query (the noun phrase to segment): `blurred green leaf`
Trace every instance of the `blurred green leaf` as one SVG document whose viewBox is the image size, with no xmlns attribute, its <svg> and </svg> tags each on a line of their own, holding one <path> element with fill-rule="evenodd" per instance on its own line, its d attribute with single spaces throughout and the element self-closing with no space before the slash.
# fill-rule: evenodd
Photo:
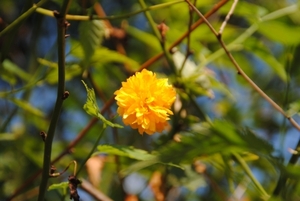
<svg viewBox="0 0 300 201">
<path fill-rule="evenodd" d="M 17 139 L 17 136 L 15 134 L 11 133 L 0 133 L 0 141 L 8 141 Z"/>
<path fill-rule="evenodd" d="M 100 110 L 97 104 L 94 90 L 89 88 L 88 87 L 85 83 L 86 82 L 82 81 L 86 89 L 87 93 L 87 100 L 83 107 L 86 112 L 90 115 L 96 117 L 101 120 L 103 121 L 103 123 L 112 127 L 122 128 L 124 127 L 118 124 L 115 124 L 105 119 L 105 118 L 100 112 Z"/>
<path fill-rule="evenodd" d="M 112 50 L 102 47 L 97 47 L 94 51 L 94 53 L 89 60 L 91 65 L 96 66 L 94 67 L 105 65 L 103 64 L 110 63 L 120 63 L 128 65 L 129 68 L 133 71 L 137 70 L 138 69 L 140 65 L 134 60 L 124 55 Z M 71 52 L 74 56 L 79 58 L 80 59 L 84 59 L 84 53 L 82 48 L 80 44 L 79 45 L 76 41 L 72 41 L 72 45 L 73 47 Z"/>
<path fill-rule="evenodd" d="M 286 112 L 289 117 L 291 117 L 298 113 L 299 113 L 300 109 L 300 101 L 298 101 L 291 103 L 289 106 L 289 108 Z"/>
<path fill-rule="evenodd" d="M 12 101 L 15 105 L 16 105 L 26 111 L 39 117 L 40 117 L 44 118 L 45 116 L 45 115 L 40 109 L 36 108 L 33 106 L 28 102 L 24 100 L 12 98 L 8 100 Z"/>
<path fill-rule="evenodd" d="M 258 137 L 252 132 L 248 129 L 239 130 L 232 124 L 228 122 L 218 120 L 213 122 L 212 126 L 209 127 L 205 126 L 203 127 L 201 126 L 195 130 L 187 133 L 180 138 L 180 142 L 171 142 L 167 145 L 159 149 L 160 157 L 159 155 L 160 160 L 166 163 L 171 162 L 176 164 L 181 163 L 189 163 L 197 157 L 210 155 L 218 153 L 226 155 L 227 154 L 231 155 L 232 152 L 239 152 L 241 153 L 248 152 L 256 154 L 260 154 L 264 153 L 267 154 L 272 152 L 273 148 L 267 141 Z"/>
<path fill-rule="evenodd" d="M 267 14 L 268 10 L 265 7 L 258 5 L 257 4 L 245 1 L 239 1 L 236 6 L 234 11 L 234 15 L 237 16 L 245 17 L 247 19 L 251 21 L 256 20 L 260 19 L 258 18 L 260 17 L 266 14 Z M 227 15 L 232 5 L 230 2 L 228 3 L 220 9 L 220 13 L 225 14 Z"/>
<path fill-rule="evenodd" d="M 85 62 L 89 62 L 91 57 L 93 56 L 95 51 L 97 47 L 99 47 L 103 39 L 105 33 L 105 29 L 104 24 L 102 21 L 98 20 L 93 20 L 89 21 L 81 21 L 79 27 L 80 42 L 83 48 L 85 57 L 84 60 Z"/>
<path fill-rule="evenodd" d="M 137 149 L 131 146 L 113 145 L 99 145 L 97 148 L 99 152 L 96 154 L 101 153 L 111 154 L 115 155 L 127 157 L 133 159 L 145 161 L 143 160 L 151 160 L 155 158 L 157 156 L 148 153 L 147 151 L 139 149 Z"/>
<path fill-rule="evenodd" d="M 8 72 L 12 73 L 12 74 L 17 76 L 22 79 L 26 81 L 29 81 L 31 77 L 32 76 L 23 70 L 18 66 L 9 60 L 7 59 L 5 59 L 2 64 L 3 69 Z"/>
<path fill-rule="evenodd" d="M 130 26 L 126 26 L 126 31 L 129 35 L 145 44 L 149 47 L 150 47 L 156 52 L 162 51 L 161 46 L 157 38 L 153 35 L 146 32 L 140 30 L 134 27 Z"/>
<path fill-rule="evenodd" d="M 271 40 L 273 40 L 282 43 L 286 45 L 294 45 L 300 43 L 300 34 L 299 36 L 300 31 L 300 27 L 286 24 L 279 21 L 268 21 L 260 23 L 259 22 L 259 27 L 258 31 L 262 34 L 264 35 Z"/>
<path fill-rule="evenodd" d="M 47 73 L 45 80 L 49 83 L 52 84 L 56 84 L 58 81 L 58 66 L 56 62 L 52 62 L 48 60 L 40 58 L 39 57 L 38 62 L 43 65 L 50 67 L 50 68 Z M 66 64 L 65 71 L 65 80 L 68 81 L 72 79 L 72 78 L 81 74 L 82 72 L 82 68 L 77 64 Z"/>
<path fill-rule="evenodd" d="M 48 187 L 48 191 L 57 189 L 61 189 L 66 190 L 64 189 L 68 188 L 68 186 L 69 182 L 61 182 L 63 183 L 53 184 Z"/>
</svg>

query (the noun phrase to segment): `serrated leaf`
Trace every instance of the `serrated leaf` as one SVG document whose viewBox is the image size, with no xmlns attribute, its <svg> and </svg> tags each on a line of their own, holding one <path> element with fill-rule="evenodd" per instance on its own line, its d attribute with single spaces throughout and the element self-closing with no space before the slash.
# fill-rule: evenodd
<svg viewBox="0 0 300 201">
<path fill-rule="evenodd" d="M 148 153 L 147 151 L 139 149 L 137 149 L 131 146 L 113 145 L 99 145 L 97 148 L 100 153 L 105 153 L 110 154 L 127 157 L 133 159 L 145 161 L 143 160 L 152 160 L 157 156 Z"/>
<path fill-rule="evenodd" d="M 36 108 L 33 106 L 28 102 L 27 101 L 13 98 L 11 98 L 10 101 L 11 101 L 16 105 L 26 111 L 39 117 L 43 117 L 42 118 L 45 116 L 43 112 L 37 108 Z"/>
<path fill-rule="evenodd" d="M 88 87 L 83 80 L 82 82 L 86 88 L 87 94 L 87 100 L 83 107 L 86 112 L 90 115 L 96 117 L 101 120 L 105 124 L 112 127 L 122 128 L 124 127 L 118 124 L 113 123 L 105 119 L 105 118 L 100 112 L 100 110 L 97 104 L 96 99 L 95 93 L 93 89 L 88 88 Z"/>
<path fill-rule="evenodd" d="M 84 61 L 88 62 L 93 55 L 96 49 L 101 43 L 103 39 L 105 32 L 105 30 L 103 22 L 99 20 L 93 20 L 89 21 L 84 21 L 80 22 L 79 29 L 80 38 L 80 42 L 83 48 L 85 57 Z"/>
<path fill-rule="evenodd" d="M 68 188 L 68 186 L 69 182 L 61 182 L 63 183 L 53 184 L 48 187 L 48 191 L 57 189 L 61 189 L 66 190 L 64 189 Z"/>
</svg>

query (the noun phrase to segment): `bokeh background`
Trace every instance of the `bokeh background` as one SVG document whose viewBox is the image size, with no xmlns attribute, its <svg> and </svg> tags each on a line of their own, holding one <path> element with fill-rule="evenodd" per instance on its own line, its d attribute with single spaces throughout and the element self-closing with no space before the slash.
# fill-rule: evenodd
<svg viewBox="0 0 300 201">
<path fill-rule="evenodd" d="M 287 118 L 278 112 L 249 85 L 237 72 L 216 38 L 205 24 L 200 25 L 185 39 L 173 48 L 171 56 L 175 68 L 163 57 L 147 65 L 143 63 L 162 52 L 161 39 L 156 37 L 143 12 L 135 13 L 142 8 L 138 1 L 106 0 L 97 1 L 87 0 L 73 0 L 68 11 L 69 15 L 95 16 L 94 21 L 69 20 L 66 42 L 66 88 L 71 94 L 65 102 L 57 124 L 53 146 L 52 159 L 66 152 L 54 165 L 60 173 L 73 160 L 82 165 L 101 132 L 103 123 L 99 121 L 90 126 L 92 119 L 83 109 L 87 95 L 82 80 L 95 90 L 99 109 L 107 105 L 113 94 L 129 76 L 142 66 L 156 73 L 158 77 L 167 77 L 179 94 L 173 108 L 174 114 L 170 121 L 170 127 L 163 132 L 152 135 L 141 135 L 135 130 L 126 126 L 122 129 L 107 128 L 98 144 L 133 148 L 133 155 L 97 149 L 94 157 L 86 163 L 78 178 L 90 183 L 99 191 L 114 200 L 263 200 L 261 193 L 234 154 L 238 154 L 247 163 L 253 175 L 273 200 L 300 200 L 299 185 L 300 169 L 298 163 L 290 161 L 292 153 L 297 154 L 299 131 L 291 125 Z M 39 135 L 41 131 L 47 132 L 53 112 L 57 91 L 57 26 L 55 18 L 44 11 L 60 10 L 62 0 L 49 0 L 33 13 L 0 36 L 0 196 L 0 200 L 36 200 L 41 176 L 34 177 L 42 168 L 44 143 Z M 253 81 L 290 116 L 299 122 L 299 108 L 300 23 L 299 0 L 270 0 L 260 1 L 240 0 L 223 33 L 222 38 L 240 66 Z M 167 48 L 173 45 L 199 18 L 184 1 L 152 0 L 145 2 L 155 23 L 165 24 L 168 28 L 162 44 Z M 0 0 L 0 31 L 14 22 L 37 1 Z M 215 29 L 219 29 L 234 1 L 203 0 L 191 1 L 204 14 L 219 6 L 208 19 Z M 60 187 L 46 192 L 46 200 L 69 200 L 68 190 Z M 116 115 L 116 103 L 111 103 L 105 113 L 106 118 L 123 125 L 121 118 Z M 158 163 L 148 163 L 136 156 L 142 150 L 159 158 Z M 280 197 L 273 194 L 281 174 L 290 178 L 281 189 Z M 65 182 L 72 171 L 72 165 L 66 174 L 49 180 L 49 185 Z M 79 194 L 83 200 L 97 200 L 87 189 L 79 188 Z M 83 131 L 83 136 L 73 148 L 67 149 Z M 111 17 L 103 21 L 96 18 L 106 16 Z"/>
</svg>

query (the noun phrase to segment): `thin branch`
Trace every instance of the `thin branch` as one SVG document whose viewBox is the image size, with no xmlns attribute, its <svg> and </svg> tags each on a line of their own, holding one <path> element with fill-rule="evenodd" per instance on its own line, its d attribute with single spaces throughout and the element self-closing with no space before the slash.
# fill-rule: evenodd
<svg viewBox="0 0 300 201">
<path fill-rule="evenodd" d="M 66 30 L 67 24 L 66 26 L 65 16 L 69 7 L 71 0 L 65 0 L 61 9 L 61 13 L 57 13 L 57 35 L 58 41 L 57 39 L 58 47 L 58 82 L 57 97 L 53 114 L 45 142 L 44 155 L 43 166 L 42 179 L 40 185 L 39 192 L 38 201 L 43 201 L 45 194 L 49 177 L 51 157 L 52 148 L 52 144 L 55 132 L 56 125 L 59 118 L 60 113 L 65 96 L 64 97 L 65 91 L 65 38 Z"/>
<path fill-rule="evenodd" d="M 83 179 L 82 180 L 81 179 L 82 183 L 81 182 L 80 188 L 87 192 L 95 199 L 99 201 L 113 201 L 112 199 L 108 197 L 103 193 L 97 189 L 87 181 Z"/>
<path fill-rule="evenodd" d="M 11 30 L 16 26 L 21 23 L 26 19 L 33 13 L 35 13 L 33 12 L 37 10 L 36 9 L 48 1 L 49 0 L 42 0 L 36 4 L 32 4 L 34 5 L 29 9 L 16 19 L 4 29 L 0 32 L 0 37 L 7 33 Z"/>
<path fill-rule="evenodd" d="M 226 16 L 226 17 L 221 26 L 219 31 L 219 35 L 223 35 L 222 34 L 226 25 L 234 11 L 236 6 L 238 2 L 238 0 L 234 0 L 233 4 L 232 5 L 230 10 Z"/>
<path fill-rule="evenodd" d="M 73 148 L 78 144 L 93 126 L 97 123 L 98 119 L 95 117 L 96 118 L 92 118 L 86 127 L 81 130 L 77 136 L 68 146 L 64 151 L 59 154 L 56 158 L 52 160 L 51 164 L 55 164 L 57 162 L 63 157 L 66 155 L 71 153 Z M 7 201 L 11 200 L 15 197 L 26 187 L 36 179 L 42 172 L 42 170 L 40 170 L 37 172 L 29 178 L 17 189 L 15 191 L 7 200 Z M 112 97 L 112 98 L 108 100 L 104 106 L 101 111 L 101 114 L 104 114 L 110 107 L 114 102 L 114 97 Z"/>
<path fill-rule="evenodd" d="M 139 71 L 140 71 L 145 68 L 146 68 L 164 56 L 164 53 L 162 52 L 152 57 L 145 62 L 141 65 Z M 204 15 L 207 18 L 214 14 L 217 11 L 229 1 L 230 0 L 222 0 L 215 4 L 213 8 Z M 171 51 L 172 51 L 172 49 L 178 45 L 189 35 L 189 31 L 187 31 L 180 37 L 170 46 L 168 50 Z M 204 21 L 201 17 L 199 20 L 194 23 L 191 27 L 190 31 L 192 31 L 194 30 L 204 22 Z"/>
<path fill-rule="evenodd" d="M 106 128 L 106 126 L 107 125 L 103 124 L 103 128 L 101 129 L 100 134 L 99 134 L 97 139 L 94 144 L 93 148 L 91 149 L 89 153 L 85 159 L 82 163 L 78 170 L 76 175 L 77 175 L 83 170 L 84 166 L 88 160 L 90 158 L 97 147 L 99 143 L 99 142 L 101 139 Z"/>
<path fill-rule="evenodd" d="M 144 13 L 151 27 L 154 34 L 158 39 L 159 40 L 165 56 L 168 63 L 170 67 L 173 71 L 176 76 L 177 72 L 177 71 L 173 60 L 169 52 L 165 46 L 165 41 L 161 38 L 163 38 L 163 36 L 159 31 L 149 11 L 145 11 Z M 146 9 L 147 7 L 144 1 L 145 0 L 139 0 L 140 6 L 143 8 L 141 9 Z"/>
<path fill-rule="evenodd" d="M 178 0 L 170 2 L 169 2 L 156 5 L 145 8 L 140 10 L 125 14 L 116 16 L 112 15 L 113 16 L 100 16 L 94 15 L 90 16 L 78 15 L 71 15 L 67 14 L 66 16 L 66 20 L 86 21 L 91 20 L 112 20 L 123 19 L 131 17 L 138 14 L 142 13 L 146 11 L 154 10 L 163 8 L 168 7 L 175 4 L 182 3 L 185 1 L 183 0 Z M 39 13 L 47 16 L 54 17 L 53 12 L 50 10 L 42 8 L 37 8 L 36 11 L 37 12 Z"/>
<path fill-rule="evenodd" d="M 295 128 L 299 131 L 300 131 L 300 127 L 298 123 L 291 117 L 276 103 L 265 93 L 253 82 L 241 68 L 227 48 L 227 47 L 221 38 L 221 35 L 219 35 L 207 20 L 201 13 L 198 9 L 193 6 L 188 0 L 185 1 L 189 4 L 189 5 L 193 7 L 194 11 L 200 16 L 211 30 L 217 38 L 220 44 L 231 61 L 237 70 L 240 75 L 249 83 L 252 88 L 256 91 L 268 102 L 279 112 L 286 118 L 287 118 L 294 127 Z M 273 194 L 275 195 L 279 195 L 283 185 L 285 185 L 287 179 L 288 178 L 281 176 L 278 182 Z M 286 12 L 294 12 L 294 6 L 290 6 L 292 7 L 285 8 L 283 11 L 285 12 L 276 12 L 276 15 L 273 15 L 265 16 L 263 20 L 268 20 L 272 17 L 284 14 L 286 14 Z M 290 160 L 289 163 L 291 164 L 295 164 L 300 156 L 293 155 Z M 300 146 L 300 140 L 299 140 L 296 148 Z"/>
<path fill-rule="evenodd" d="M 188 58 L 191 54 L 190 44 L 191 32 L 191 28 L 193 20 L 193 9 L 189 6 L 188 5 L 189 9 L 189 20 L 188 27 L 187 44 L 186 53 L 184 61 L 182 63 L 181 67 L 179 71 L 179 74 L 180 76 L 185 66 L 186 62 L 188 59 Z M 196 0 L 195 0 L 194 5 L 196 5 Z"/>
<path fill-rule="evenodd" d="M 283 109 L 276 103 L 263 91 L 253 82 L 241 68 L 232 55 L 227 48 L 226 44 L 224 42 L 221 38 L 221 37 L 212 26 L 208 21 L 196 7 L 188 0 L 185 0 L 204 21 L 213 33 L 217 38 L 220 44 L 231 61 L 237 70 L 238 73 L 250 84 L 252 88 L 256 91 L 268 102 L 279 112 L 290 121 L 293 126 L 298 130 L 300 131 L 300 127 L 298 123 L 291 117 L 287 115 Z"/>
</svg>

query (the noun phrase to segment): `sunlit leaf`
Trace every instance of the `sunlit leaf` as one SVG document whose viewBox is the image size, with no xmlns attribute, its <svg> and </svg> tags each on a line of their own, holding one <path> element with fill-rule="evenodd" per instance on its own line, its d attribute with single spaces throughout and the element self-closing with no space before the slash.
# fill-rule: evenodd
<svg viewBox="0 0 300 201">
<path fill-rule="evenodd" d="M 95 51 L 97 47 L 99 47 L 103 39 L 105 33 L 105 29 L 104 24 L 102 21 L 98 20 L 93 20 L 89 21 L 81 21 L 79 27 L 80 41 L 83 48 L 85 57 L 84 59 L 87 63 L 92 56 L 93 56 Z"/>
<path fill-rule="evenodd" d="M 111 154 L 115 155 L 127 157 L 132 159 L 141 160 L 150 160 L 155 158 L 155 155 L 150 154 L 146 151 L 145 150 L 137 149 L 131 146 L 113 145 L 99 145 L 97 148 L 100 154 L 101 153 Z"/>
<path fill-rule="evenodd" d="M 17 136 L 15 134 L 11 133 L 0 133 L 0 141 L 9 141 L 17 139 Z"/>
<path fill-rule="evenodd" d="M 289 106 L 289 108 L 286 113 L 287 113 L 288 116 L 291 117 L 296 114 L 299 113 L 300 109 L 300 101 L 298 101 L 291 103 Z"/>
<path fill-rule="evenodd" d="M 153 35 L 146 32 L 140 30 L 134 27 L 130 26 L 126 26 L 126 30 L 127 34 L 128 34 L 138 40 L 147 45 L 147 46 L 152 48 L 153 50 L 158 52 L 162 50 L 158 39 Z"/>
<path fill-rule="evenodd" d="M 84 82 L 83 80 L 82 82 L 86 88 L 87 94 L 87 100 L 83 107 L 86 112 L 90 115 L 96 117 L 102 121 L 103 121 L 103 123 L 112 127 L 122 128 L 124 127 L 118 124 L 113 123 L 105 119 L 105 118 L 100 112 L 100 110 L 97 104 L 94 90 L 89 88 L 88 87 Z"/>
<path fill-rule="evenodd" d="M 300 33 L 300 28 L 299 26 L 295 26 L 289 25 L 288 24 L 277 21 L 267 21 L 259 24 L 259 28 L 258 31 L 270 39 L 284 44 L 287 45 L 294 45 L 300 43 L 300 38 L 299 31 Z"/>
<path fill-rule="evenodd" d="M 118 63 L 125 64 L 133 71 L 137 70 L 139 68 L 139 64 L 134 60 L 130 58 L 125 55 L 121 54 L 116 51 L 114 51 L 104 47 L 97 47 L 94 51 L 94 52 L 89 61 L 91 65 L 96 66 L 94 67 L 105 65 L 103 64 L 112 63 Z M 72 41 L 72 44 L 73 48 L 71 52 L 73 56 L 74 56 L 80 59 L 84 60 L 84 52 L 81 45 L 76 42 L 77 41 Z"/>
<path fill-rule="evenodd" d="M 68 188 L 68 186 L 69 182 L 61 182 L 63 183 L 53 184 L 48 187 L 48 191 L 57 189 L 61 189 L 66 190 L 64 189 Z"/>
</svg>

